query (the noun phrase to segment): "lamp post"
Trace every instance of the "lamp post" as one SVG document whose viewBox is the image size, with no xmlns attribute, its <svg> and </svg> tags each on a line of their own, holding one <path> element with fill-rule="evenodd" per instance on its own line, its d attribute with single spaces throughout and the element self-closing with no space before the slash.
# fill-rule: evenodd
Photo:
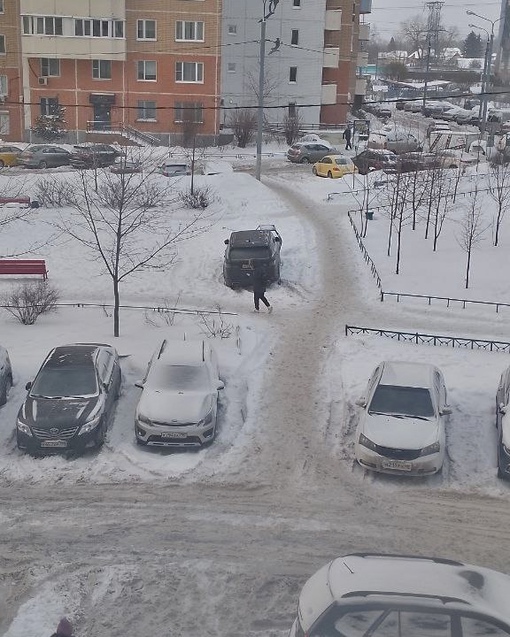
<svg viewBox="0 0 510 637">
<path fill-rule="evenodd" d="M 483 27 L 473 24 L 467 25 L 471 28 L 482 30 L 487 34 L 487 40 L 484 57 L 484 63 L 481 80 L 481 96 L 479 110 L 479 119 L 482 133 L 484 132 L 485 124 L 483 124 L 484 104 L 486 103 L 485 98 L 488 91 L 488 78 L 490 75 L 490 61 L 489 57 L 490 39 L 490 33 Z"/>
<path fill-rule="evenodd" d="M 494 39 L 494 30 L 495 24 L 501 20 L 501 17 L 495 20 L 493 20 L 469 10 L 467 10 L 466 14 L 488 22 L 491 26 L 490 35 L 487 30 L 488 40 L 486 52 L 486 62 L 484 66 L 484 80 L 482 88 L 481 111 L 481 116 L 480 129 L 482 134 L 485 132 L 487 121 L 488 94 L 490 86 L 492 58 Z M 482 27 L 478 27 L 475 25 L 469 25 L 473 27 L 482 29 Z"/>
<path fill-rule="evenodd" d="M 256 179 L 260 181 L 261 177 L 262 138 L 263 134 L 264 88 L 265 62 L 266 26 L 267 19 L 274 13 L 280 0 L 263 0 L 263 16 L 260 22 L 260 36 L 259 59 L 259 85 L 258 106 L 257 129 L 257 144 L 256 167 Z"/>
</svg>

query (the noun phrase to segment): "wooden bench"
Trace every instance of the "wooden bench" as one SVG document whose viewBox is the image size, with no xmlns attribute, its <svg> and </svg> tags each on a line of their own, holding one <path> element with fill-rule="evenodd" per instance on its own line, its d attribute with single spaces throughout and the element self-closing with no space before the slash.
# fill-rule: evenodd
<svg viewBox="0 0 510 637">
<path fill-rule="evenodd" d="M 47 279 L 47 271 L 45 261 L 44 259 L 0 259 L 0 275 L 42 275 L 44 281 Z"/>
<path fill-rule="evenodd" d="M 31 208 L 39 208 L 39 202 L 35 200 L 31 201 L 30 197 L 23 197 L 0 197 L 0 205 L 16 204 L 21 206 L 25 206 Z"/>
</svg>

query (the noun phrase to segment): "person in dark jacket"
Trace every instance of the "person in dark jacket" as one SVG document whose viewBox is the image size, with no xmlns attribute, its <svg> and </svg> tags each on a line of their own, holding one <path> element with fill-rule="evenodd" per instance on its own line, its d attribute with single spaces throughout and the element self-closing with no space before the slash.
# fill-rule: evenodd
<svg viewBox="0 0 510 637">
<path fill-rule="evenodd" d="M 64 617 L 60 620 L 55 633 L 50 637 L 73 637 L 73 627 L 71 623 L 68 619 Z"/>
<path fill-rule="evenodd" d="M 265 296 L 266 288 L 267 283 L 265 274 L 261 268 L 254 267 L 252 276 L 254 301 L 255 311 L 259 313 L 259 301 L 262 300 L 262 301 L 268 309 L 269 314 L 272 312 L 272 308 L 269 302 Z"/>
<path fill-rule="evenodd" d="M 346 141 L 345 148 L 347 150 L 352 148 L 351 140 L 352 134 L 351 128 L 348 125 L 343 132 L 343 137 Z"/>
</svg>

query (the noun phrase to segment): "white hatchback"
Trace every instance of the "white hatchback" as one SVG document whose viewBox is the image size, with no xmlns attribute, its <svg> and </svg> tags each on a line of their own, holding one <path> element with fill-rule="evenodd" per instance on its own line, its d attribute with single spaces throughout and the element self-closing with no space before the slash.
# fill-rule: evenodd
<svg viewBox="0 0 510 637">
<path fill-rule="evenodd" d="M 369 380 L 365 395 L 356 402 L 362 409 L 356 432 L 355 449 L 356 459 L 362 467 L 384 473 L 410 475 L 426 475 L 436 473 L 442 469 L 445 453 L 445 418 L 452 412 L 447 403 L 447 393 L 443 376 L 440 370 L 433 365 L 398 361 L 384 361 L 377 366 Z"/>
<path fill-rule="evenodd" d="M 356 553 L 334 559 L 309 578 L 300 593 L 296 618 L 290 632 L 291 637 L 510 637 L 510 577 L 500 572 L 447 559 L 366 553 Z"/>
</svg>

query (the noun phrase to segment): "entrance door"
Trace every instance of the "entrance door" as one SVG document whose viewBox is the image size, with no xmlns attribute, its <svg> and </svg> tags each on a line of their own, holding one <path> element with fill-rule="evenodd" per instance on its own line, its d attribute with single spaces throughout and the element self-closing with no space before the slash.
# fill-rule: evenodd
<svg viewBox="0 0 510 637">
<path fill-rule="evenodd" d="M 111 107 L 110 105 L 94 103 L 94 130 L 109 130 L 111 127 Z"/>
</svg>

